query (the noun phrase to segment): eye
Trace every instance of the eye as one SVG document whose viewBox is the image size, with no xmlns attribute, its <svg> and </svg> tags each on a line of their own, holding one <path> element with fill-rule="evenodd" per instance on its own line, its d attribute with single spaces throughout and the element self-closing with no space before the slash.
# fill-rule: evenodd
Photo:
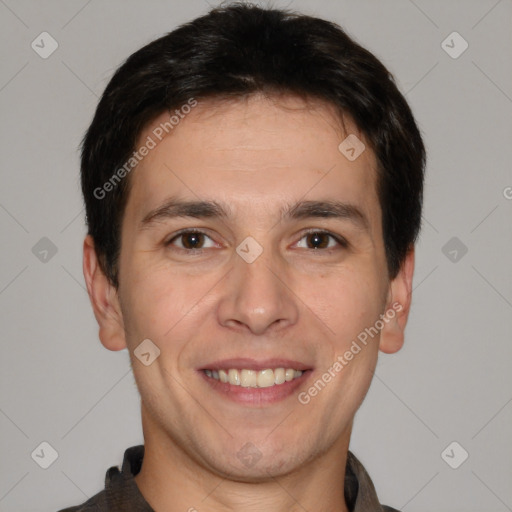
<svg viewBox="0 0 512 512">
<path fill-rule="evenodd" d="M 326 231 L 315 230 L 307 233 L 303 236 L 297 244 L 298 247 L 315 250 L 322 249 L 334 249 L 336 246 L 347 247 L 348 243 L 341 237 Z M 305 244 L 302 240 L 306 240 Z"/>
<path fill-rule="evenodd" d="M 198 250 L 208 248 L 215 247 L 215 242 L 204 232 L 197 230 L 184 230 L 177 234 L 166 243 L 167 247 L 173 245 L 181 249 L 189 251 Z M 210 240 L 210 245 L 205 245 L 205 240 Z"/>
</svg>

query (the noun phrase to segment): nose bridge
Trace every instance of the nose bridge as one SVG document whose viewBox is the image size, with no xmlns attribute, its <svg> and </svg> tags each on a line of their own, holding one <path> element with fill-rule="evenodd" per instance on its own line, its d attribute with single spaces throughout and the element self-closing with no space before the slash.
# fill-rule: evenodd
<svg viewBox="0 0 512 512">
<path fill-rule="evenodd" d="M 277 275 L 282 274 L 285 280 L 284 264 L 270 246 L 264 248 L 249 236 L 237 247 L 237 253 L 233 258 L 233 268 L 229 275 L 226 288 L 219 307 L 219 321 L 222 325 L 239 328 L 243 327 L 257 334 L 261 334 L 270 328 L 275 329 L 284 327 L 297 321 L 298 311 L 293 295 Z"/>
</svg>

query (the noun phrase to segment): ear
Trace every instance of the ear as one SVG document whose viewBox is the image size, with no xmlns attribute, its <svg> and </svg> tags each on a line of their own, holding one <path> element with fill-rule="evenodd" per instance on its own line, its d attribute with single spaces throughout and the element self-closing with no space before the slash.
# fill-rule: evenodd
<svg viewBox="0 0 512 512">
<path fill-rule="evenodd" d="M 408 252 L 397 276 L 391 281 L 389 289 L 385 313 L 385 317 L 388 321 L 384 321 L 384 326 L 381 330 L 379 348 L 383 353 L 394 353 L 402 348 L 404 341 L 404 333 L 410 309 L 412 296 L 412 286 L 415 257 L 414 246 Z"/>
<path fill-rule="evenodd" d="M 88 234 L 84 240 L 83 251 L 83 270 L 88 293 L 93 308 L 94 314 L 99 326 L 99 337 L 102 344 L 108 349 L 114 351 L 123 350 L 126 346 L 123 319 L 118 297 L 117 290 L 104 273 L 99 262 L 96 252 L 93 238 Z"/>
</svg>

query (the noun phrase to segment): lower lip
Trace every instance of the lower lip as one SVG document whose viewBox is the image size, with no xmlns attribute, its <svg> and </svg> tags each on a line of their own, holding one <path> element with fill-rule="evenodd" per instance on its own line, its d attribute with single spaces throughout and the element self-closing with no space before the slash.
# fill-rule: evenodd
<svg viewBox="0 0 512 512">
<path fill-rule="evenodd" d="M 244 405 L 253 406 L 269 405 L 284 400 L 293 394 L 298 388 L 304 384 L 311 374 L 311 370 L 303 371 L 301 376 L 290 381 L 268 387 L 260 388 L 245 387 L 222 382 L 213 378 L 207 376 L 201 369 L 199 372 L 208 385 L 215 391 L 227 398 L 233 401 Z"/>
</svg>

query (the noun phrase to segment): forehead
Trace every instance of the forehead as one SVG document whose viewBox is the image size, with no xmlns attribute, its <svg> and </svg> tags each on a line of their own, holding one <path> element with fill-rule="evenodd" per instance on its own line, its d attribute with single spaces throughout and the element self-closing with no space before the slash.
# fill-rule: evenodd
<svg viewBox="0 0 512 512">
<path fill-rule="evenodd" d="M 300 199 L 330 199 L 357 202 L 371 216 L 379 215 L 375 183 L 376 177 L 375 157 L 364 136 L 347 115 L 342 119 L 333 107 L 319 101 L 308 101 L 295 97 L 264 97 L 256 95 L 237 100 L 210 100 L 202 102 L 190 109 L 177 109 L 159 116 L 143 130 L 138 141 L 140 146 L 151 138 L 156 143 L 132 173 L 129 205 L 135 203 L 144 210 L 153 208 L 170 195 L 179 195 L 192 199 L 221 199 L 235 206 L 244 206 L 244 210 L 263 207 L 270 212 L 274 201 L 292 203 Z M 352 162 L 339 147 L 348 136 L 356 138 L 366 149 Z"/>
</svg>

